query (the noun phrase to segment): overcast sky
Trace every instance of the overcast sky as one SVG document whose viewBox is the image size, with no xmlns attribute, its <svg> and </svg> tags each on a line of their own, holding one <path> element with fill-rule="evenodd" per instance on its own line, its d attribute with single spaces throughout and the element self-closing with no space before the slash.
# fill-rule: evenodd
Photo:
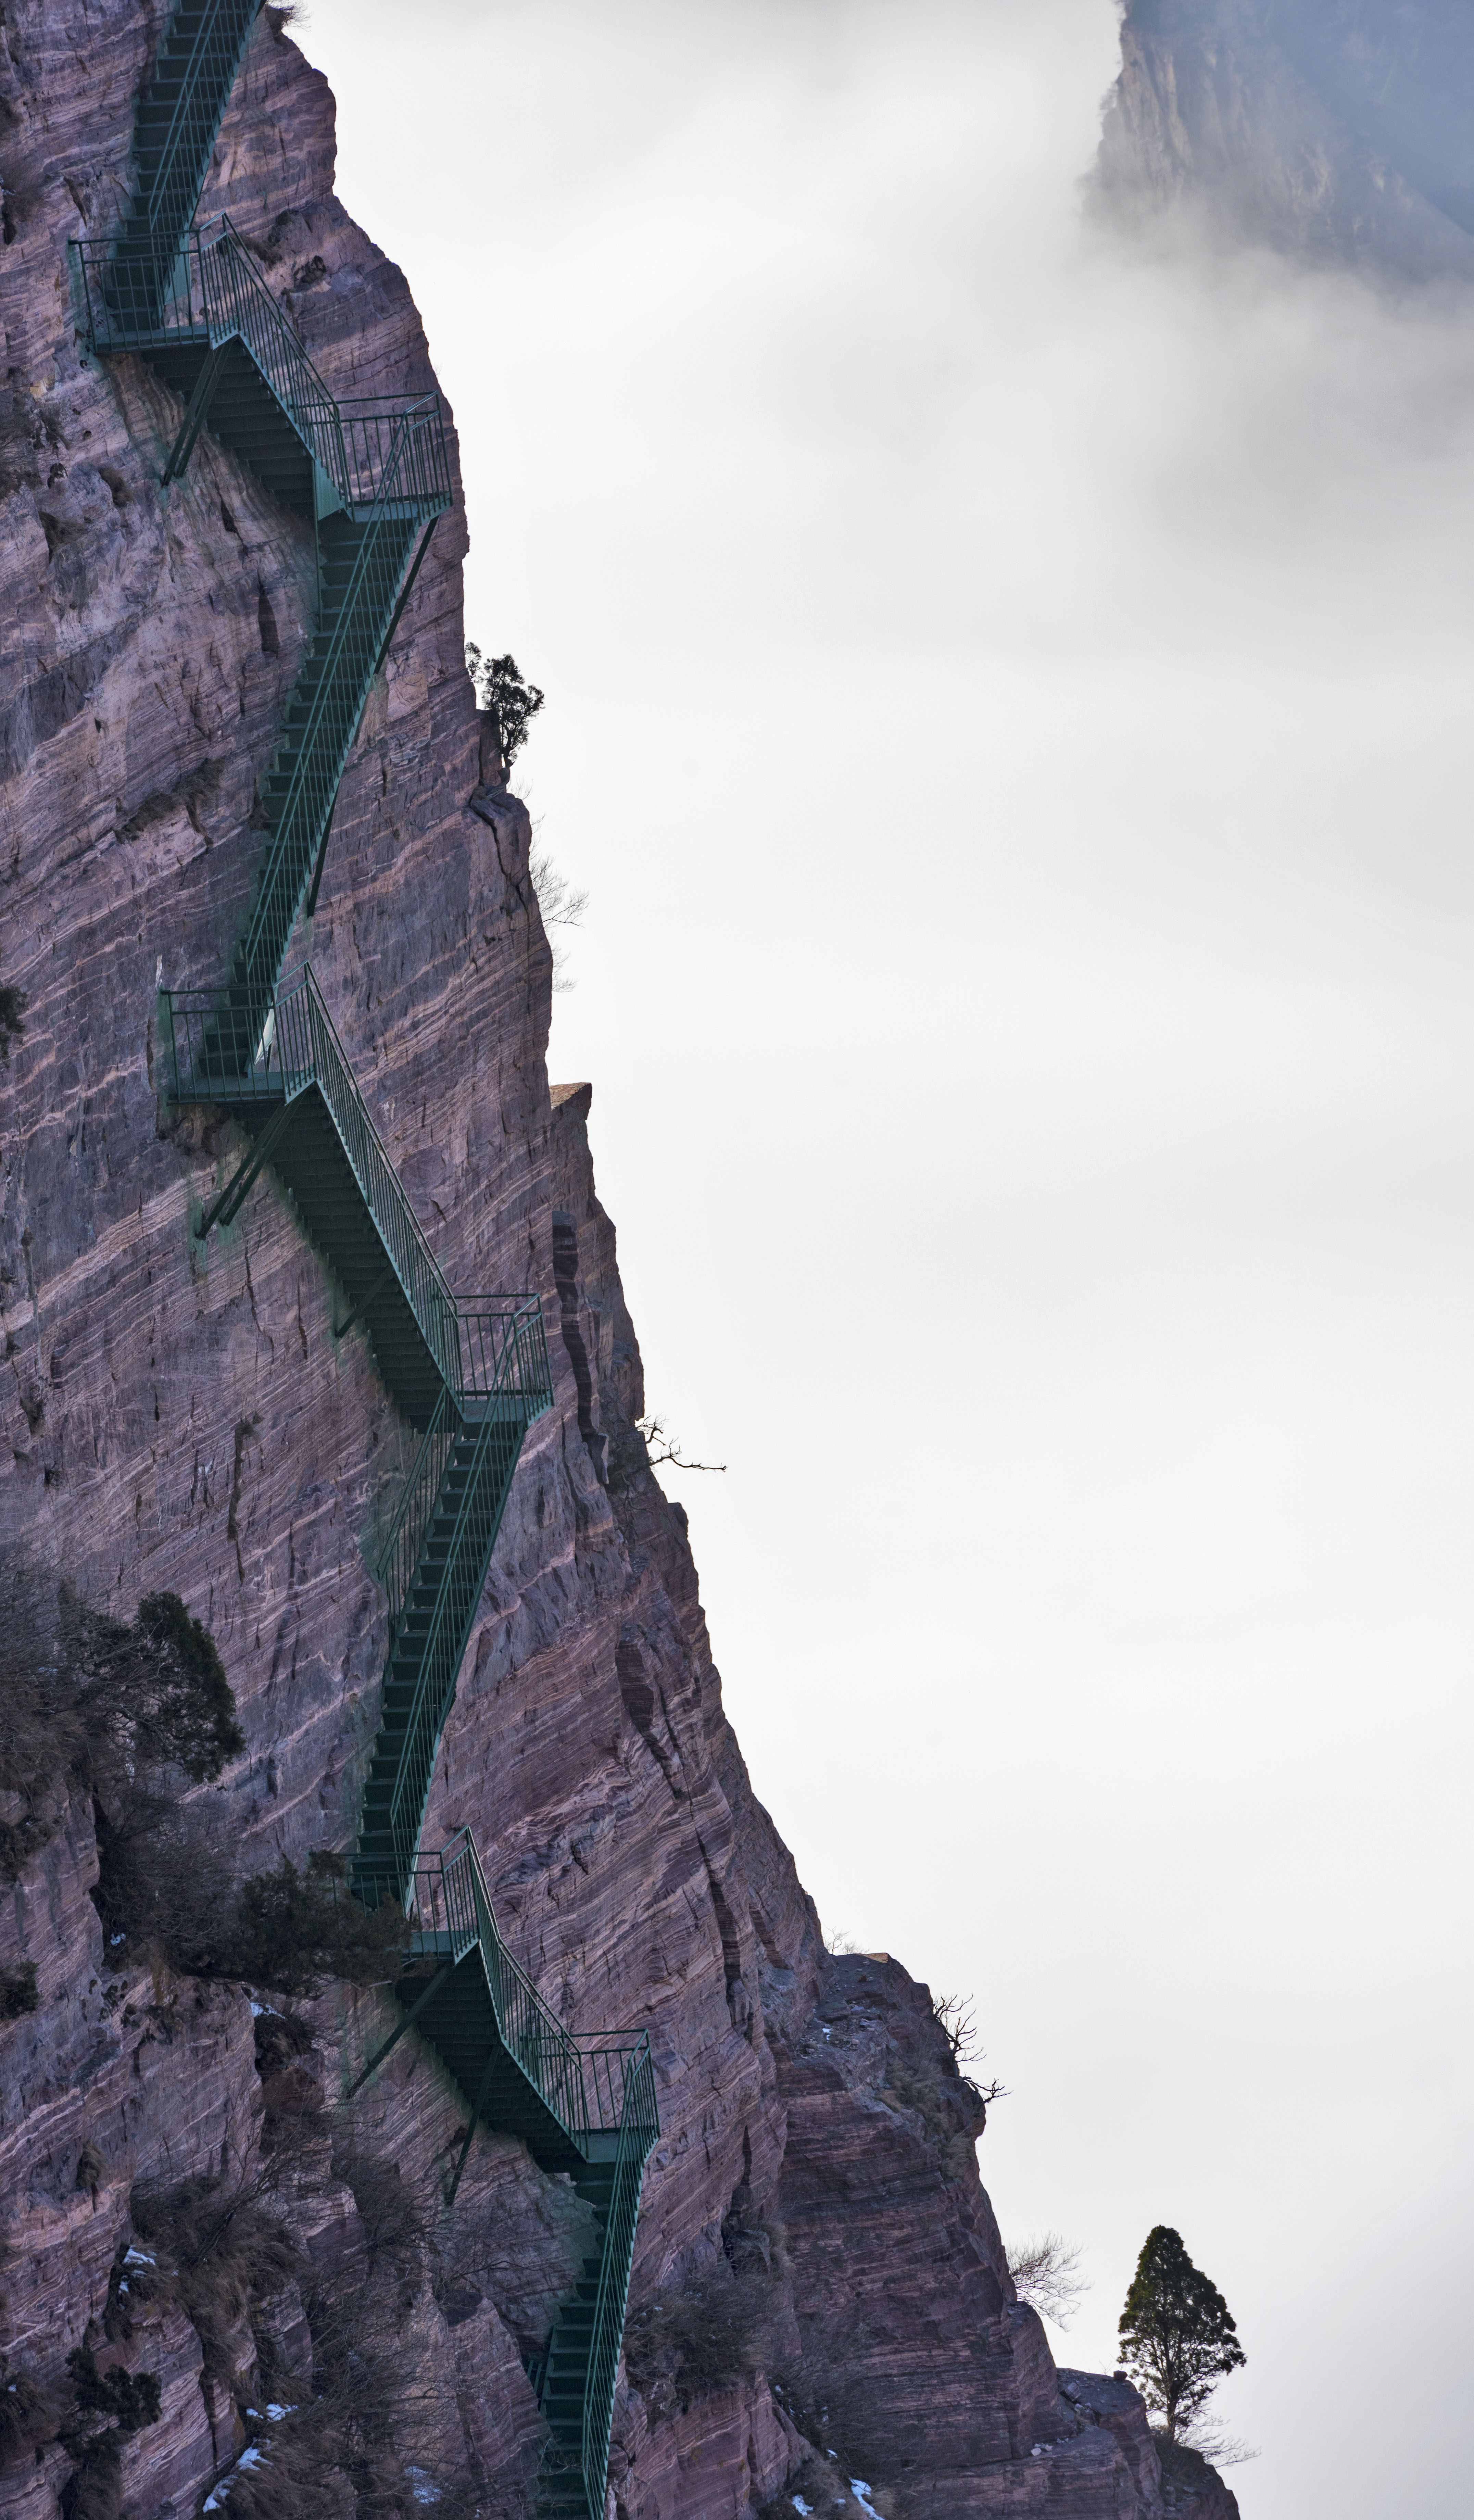
<svg viewBox="0 0 1474 2520">
<path fill-rule="evenodd" d="M 1116 60 L 1110 0 L 314 0 L 300 37 L 337 89 L 342 197 L 409 274 L 461 431 L 470 523 L 467 627 L 548 689 L 519 779 L 556 861 L 593 898 L 554 1024 L 554 1075 L 594 1079 L 594 1147 L 656 1407 L 688 1450 L 730 1469 L 682 1481 L 730 1713 L 827 1927 L 976 1999 L 989 2071 L 1008 2084 L 980 2152 L 1006 2237 L 1059 2228 L 1094 2284 L 1057 2359 L 1109 2369 L 1124 2287 L 1148 2227 L 1166 2220 L 1227 2293 L 1249 2356 L 1221 2411 L 1264 2455 L 1233 2474 L 1245 2520 L 1448 2520 L 1467 2499 L 1468 1993 L 1463 1941 L 1474 1411 L 1469 696 L 1474 673 L 1474 311 L 1252 259 L 1134 263 L 1082 229 L 1078 194 Z"/>
</svg>

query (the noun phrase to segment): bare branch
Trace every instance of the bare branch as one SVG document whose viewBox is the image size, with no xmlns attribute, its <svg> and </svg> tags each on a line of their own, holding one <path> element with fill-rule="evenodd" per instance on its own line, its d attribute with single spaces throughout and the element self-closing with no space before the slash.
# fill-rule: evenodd
<svg viewBox="0 0 1474 2520">
<path fill-rule="evenodd" d="M 980 2058 L 983 2052 L 977 2038 L 973 1998 L 954 1995 L 934 1998 L 932 2005 L 932 2014 L 946 2035 L 955 2060 L 960 2065 Z"/>
<path fill-rule="evenodd" d="M 650 1468 L 668 1464 L 684 1469 L 725 1473 L 728 1464 L 711 1464 L 686 1459 L 680 1445 L 670 1438 L 663 1422 L 654 1415 L 648 1415 L 637 1421 L 639 1431 L 646 1442 Z M 665 1449 L 657 1451 L 653 1448 L 658 1445 Z"/>
<path fill-rule="evenodd" d="M 1019 2297 L 1062 2331 L 1070 2326 L 1080 2295 L 1091 2288 L 1090 2280 L 1077 2272 L 1081 2250 L 1067 2243 L 1058 2233 L 1051 2230 L 1007 2249 L 1007 2266 Z"/>
</svg>

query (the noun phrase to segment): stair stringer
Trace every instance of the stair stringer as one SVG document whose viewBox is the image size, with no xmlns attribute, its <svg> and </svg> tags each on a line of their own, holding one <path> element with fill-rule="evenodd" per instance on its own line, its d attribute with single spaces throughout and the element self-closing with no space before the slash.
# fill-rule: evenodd
<svg viewBox="0 0 1474 2520">
<path fill-rule="evenodd" d="M 275 989 L 298 915 L 315 901 L 342 774 L 355 744 L 370 691 L 434 524 L 376 512 L 363 526 L 335 517 L 320 526 L 319 620 L 287 707 L 287 722 L 260 791 L 270 834 L 246 930 L 233 959 L 232 979 L 257 992 Z M 333 556 L 340 555 L 350 573 L 339 604 L 331 606 Z"/>
<path fill-rule="evenodd" d="M 141 93 L 135 120 L 132 194 L 116 239 L 118 252 L 150 257 L 163 284 L 194 219 L 218 134 L 262 0 L 203 0 L 200 7 L 178 0 L 160 39 L 147 88 Z M 178 34 L 181 20 L 194 17 L 200 21 L 188 36 Z M 159 131 L 157 158 L 154 158 L 154 131 Z M 176 57 L 171 49 L 178 42 L 188 47 Z"/>
<path fill-rule="evenodd" d="M 478 1404 L 460 1405 L 460 1430 L 445 1461 L 403 1604 L 394 1619 L 380 1722 L 361 1804 L 357 1859 L 392 1868 L 407 1882 L 415 1868 L 440 1739 L 454 1704 L 462 1661 L 477 1612 L 530 1415 L 519 1399 L 486 1401 L 479 1423 L 466 1414 Z"/>
</svg>

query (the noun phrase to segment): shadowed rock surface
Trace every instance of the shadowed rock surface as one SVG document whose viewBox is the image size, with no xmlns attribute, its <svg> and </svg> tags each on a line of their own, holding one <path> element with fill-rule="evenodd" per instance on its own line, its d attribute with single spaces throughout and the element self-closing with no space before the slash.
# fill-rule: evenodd
<svg viewBox="0 0 1474 2520">
<path fill-rule="evenodd" d="M 1214 227 L 1325 263 L 1353 262 L 1395 279 L 1474 278 L 1474 20 L 1458 0 L 1286 0 L 1271 11 L 1256 0 L 1128 0 L 1122 25 L 1122 71 L 1108 103 L 1095 179 L 1096 199 L 1111 213 L 1134 220 L 1190 207 Z"/>
<path fill-rule="evenodd" d="M 664 2130 L 645 2187 L 633 2310 L 740 2275 L 750 2327 L 693 2379 L 675 2346 L 649 2391 L 620 2390 L 612 2478 L 620 2520 L 716 2520 L 766 2506 L 812 2458 L 796 2419 L 840 2357 L 865 2380 L 849 2418 L 884 2509 L 1163 2520 L 1158 2463 L 1134 2391 L 1095 2406 L 1060 2393 L 1042 2327 L 1016 2301 L 974 2158 L 980 2115 L 920 1988 L 896 1962 L 834 1958 L 726 1722 L 682 1509 L 662 1495 L 640 1437 L 641 1361 L 588 1151 L 589 1086 L 548 1089 L 551 965 L 528 871 L 529 834 L 463 669 L 461 508 L 442 521 L 372 697 L 340 791 L 309 953 L 377 1126 L 454 1286 L 541 1294 L 558 1394 L 526 1444 L 436 1769 L 425 1844 L 473 1827 L 506 1937 L 567 2026 L 649 2028 Z M 124 200 L 133 110 L 165 12 L 111 0 L 17 0 L 0 30 L 7 380 L 0 403 L 1 980 L 28 993 L 25 1032 L 5 1067 L 0 1288 L 3 1328 L 2 1538 L 118 1616 L 166 1588 L 211 1626 L 235 1687 L 246 1750 L 191 1800 L 238 1877 L 350 1842 L 384 1662 L 386 1611 L 366 1560 L 403 1476 L 408 1441 L 360 1331 L 334 1341 L 335 1286 L 268 1172 L 228 1231 L 198 1241 L 193 1226 L 242 1149 L 231 1123 L 169 1112 L 156 990 L 215 982 L 240 926 L 262 845 L 254 797 L 312 622 L 312 538 L 207 434 L 167 498 L 157 477 L 180 412 L 138 361 L 84 358 L 67 284 L 67 241 L 108 234 Z M 159 2415 L 120 2439 L 121 2510 L 132 2520 L 191 2512 L 229 2471 L 233 2520 L 274 2506 L 369 2519 L 437 2491 L 445 2515 L 518 2513 L 542 2434 L 521 2356 L 538 2353 L 588 2244 L 584 2205 L 508 2136 L 478 2135 L 452 2213 L 440 2201 L 466 2121 L 462 2096 L 412 2032 L 355 2100 L 347 2088 L 394 2019 L 386 1995 L 338 1987 L 294 2007 L 184 1976 L 106 1940 L 96 1909 L 97 1816 L 75 1774 L 57 1778 L 0 1911 L 0 1967 L 36 1966 L 38 2005 L 1 2028 L 0 2166 L 8 2236 L 0 2328 L 9 2380 L 64 2393 L 68 2354 L 159 2381 Z M 421 391 L 434 377 L 408 286 L 335 201 L 333 99 L 269 12 L 254 26 L 201 209 L 231 211 L 335 393 Z M 39 2417 L 0 2473 L 5 2512 L 52 2520 L 75 2462 Z"/>
</svg>

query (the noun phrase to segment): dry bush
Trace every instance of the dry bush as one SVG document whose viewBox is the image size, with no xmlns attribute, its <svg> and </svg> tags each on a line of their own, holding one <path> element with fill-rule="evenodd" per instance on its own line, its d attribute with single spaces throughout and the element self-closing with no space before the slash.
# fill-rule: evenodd
<svg viewBox="0 0 1474 2520">
<path fill-rule="evenodd" d="M 0 2360 L 0 2468 L 56 2440 L 69 2402 L 62 2391 L 35 2378 L 31 2373 Z"/>
<path fill-rule="evenodd" d="M 988 2101 L 1001 2094 L 997 2088 L 986 2093 L 958 2074 L 912 2064 L 892 2054 L 880 2096 L 894 2107 L 910 2110 L 920 2116 L 927 2135 L 940 2150 L 944 2176 L 952 2181 L 962 2177 L 974 2160 L 974 2143 L 985 2123 Z"/>
<path fill-rule="evenodd" d="M 409 1948 L 410 1930 L 397 1904 L 386 1899 L 370 1912 L 347 1889 L 345 1858 L 314 1853 L 301 1872 L 285 1857 L 276 1870 L 254 1876 L 243 1884 L 217 1953 L 214 1971 L 291 1997 L 311 1998 L 321 1993 L 323 1981 L 332 1977 L 360 1985 L 384 1983 L 398 1976 Z"/>
<path fill-rule="evenodd" d="M 151 1958 L 183 1973 L 207 1974 L 223 1940 L 235 1897 L 226 1839 L 206 1812 L 179 1804 L 151 1779 L 136 1776 L 130 1786 L 110 1790 L 95 1803 L 100 1869 L 93 1895 L 110 1951 L 127 1943 L 129 1961 Z"/>
<path fill-rule="evenodd" d="M 386 2520 L 414 2509 L 417 2496 L 406 2482 L 406 2466 L 426 2430 L 434 2385 L 419 2379 L 400 2343 L 400 2327 L 424 2273 L 424 2225 L 418 2197 L 395 2164 L 366 2145 L 349 2124 L 334 2144 L 333 2169 L 354 2194 L 363 2234 L 363 2254 L 335 2267 L 331 2283 L 299 2269 L 313 2352 L 312 2394 L 261 2437 L 261 2462 L 231 2480 L 230 2520 L 291 2520 L 308 2511 L 327 2520 Z M 470 2518 L 478 2506 L 464 2483 L 435 2477 L 436 2510 Z M 270 2053 L 302 2052 L 289 2015 L 270 2043 Z"/>
<path fill-rule="evenodd" d="M 1081 2249 L 1066 2242 L 1061 2235 L 1051 2230 L 1008 2248 L 1005 2261 L 1019 2299 L 1035 2309 L 1062 2331 L 1069 2327 L 1080 2296 L 1090 2287 L 1090 2280 L 1077 2272 Z"/>
<path fill-rule="evenodd" d="M 264 2008 L 255 2015 L 253 2025 L 256 2073 L 264 2080 L 284 2071 L 310 2052 L 316 2044 L 312 2025 L 293 2012 Z"/>
<path fill-rule="evenodd" d="M 350 2188 L 359 2214 L 372 2280 L 379 2274 L 379 2260 L 387 2257 L 400 2272 L 407 2272 L 421 2264 L 424 2231 L 424 2215 L 418 2198 L 396 2163 L 372 2149 L 349 2128 L 336 2132 L 332 2158 L 333 2173 Z"/>
<path fill-rule="evenodd" d="M 67 2368 L 73 2391 L 73 2408 L 56 2435 L 73 2464 L 73 2472 L 62 2495 L 64 2520 L 116 2520 L 121 2507 L 121 2447 L 123 2439 L 159 2419 L 161 2388 L 156 2375 L 115 2370 L 100 2374 L 91 2349 L 84 2346 L 67 2355 Z"/>
<path fill-rule="evenodd" d="M 182 1808 L 137 1783 L 128 1798 L 115 1804 L 119 1819 L 100 1818 L 100 1879 L 94 1894 L 110 1944 L 126 1940 L 132 1959 L 147 1955 L 183 1973 L 244 1982 L 294 1998 L 314 1998 L 329 1977 L 371 1985 L 396 1977 L 408 1944 L 408 1928 L 398 1908 L 389 1900 L 367 1912 L 347 1889 L 344 1858 L 311 1854 L 302 1871 L 285 1857 L 277 1868 L 234 1885 L 225 1852 L 207 1815 L 194 1806 Z"/>
<path fill-rule="evenodd" d="M 0 2020 L 11 2020 L 35 2011 L 39 2003 L 36 1963 L 26 1961 L 14 1970 L 0 1970 Z"/>
<path fill-rule="evenodd" d="M 87 1784 L 109 1807 L 176 1797 L 182 1779 L 204 1781 L 244 1745 L 229 1685 L 210 1635 L 174 1594 L 145 1596 L 131 1625 L 92 1611 L 33 1556 L 19 1552 L 0 1564 L 0 1689 L 8 1717 L 0 1749 L 0 1786 L 23 1805 L 19 1817 L 0 1827 L 0 1872 L 12 1880 L 55 1831 L 65 1788 Z"/>
<path fill-rule="evenodd" d="M 959 2066 L 979 2059 L 984 2052 L 977 2036 L 974 1998 L 962 1995 L 938 1995 L 932 2002 L 932 2014 L 947 2039 L 952 2055 Z"/>
<path fill-rule="evenodd" d="M 300 2253 L 285 2228 L 266 2208 L 271 2172 L 231 2188 L 220 2180 L 195 2179 L 165 2191 L 135 2190 L 130 2204 L 134 2231 L 156 2260 L 155 2268 L 127 2267 L 128 2302 L 124 2303 L 115 2277 L 105 2318 L 111 2332 L 129 2330 L 129 2307 L 168 2293 L 179 2302 L 201 2338 L 206 2374 L 233 2392 L 239 2379 L 232 2344 L 251 2304 L 279 2290 L 301 2270 Z"/>
<path fill-rule="evenodd" d="M 782 2307 L 782 2278 L 787 2267 L 782 2224 L 759 2217 L 744 2201 L 730 2211 L 723 2228 L 723 2255 L 712 2264 L 689 2273 L 638 2308 L 627 2320 L 624 2344 L 629 2381 L 659 2412 L 678 2405 L 684 2411 L 694 2400 L 770 2366 Z"/>
</svg>

